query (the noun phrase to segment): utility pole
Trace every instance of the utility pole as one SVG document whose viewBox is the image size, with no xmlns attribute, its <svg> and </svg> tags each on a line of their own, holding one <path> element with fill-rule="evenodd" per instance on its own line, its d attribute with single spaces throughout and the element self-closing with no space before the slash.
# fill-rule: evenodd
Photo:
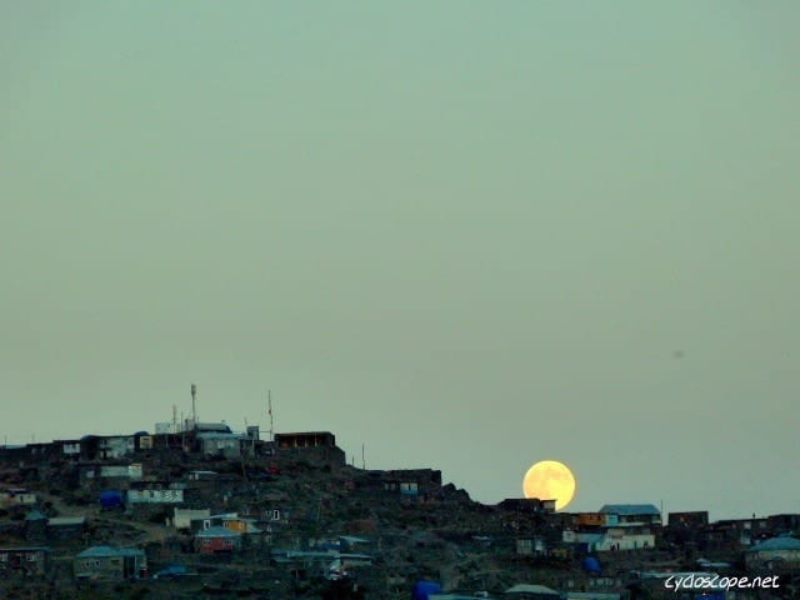
<svg viewBox="0 0 800 600">
<path fill-rule="evenodd" d="M 365 470 L 366 470 L 365 456 L 365 445 L 366 444 L 362 443 L 362 469 Z"/>
</svg>

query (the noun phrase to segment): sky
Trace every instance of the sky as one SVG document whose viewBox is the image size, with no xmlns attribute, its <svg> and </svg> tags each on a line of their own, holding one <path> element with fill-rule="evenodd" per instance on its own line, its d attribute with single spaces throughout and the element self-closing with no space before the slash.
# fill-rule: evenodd
<svg viewBox="0 0 800 600">
<path fill-rule="evenodd" d="M 800 95 L 800 2 L 788 1 L 556 2 L 237 2 L 0 1 L 0 435 L 10 443 L 147 430 L 190 408 L 189 384 L 197 383 L 200 419 L 266 425 L 266 390 L 272 389 L 276 431 L 329 430 L 359 466 L 364 443 L 367 468 L 433 467 L 483 503 L 521 495 L 522 475 L 538 459 L 561 459 L 574 470 L 579 485 L 571 510 L 597 510 L 603 503 L 650 502 L 671 510 L 710 510 L 712 519 L 800 511 L 798 368 Z"/>
</svg>

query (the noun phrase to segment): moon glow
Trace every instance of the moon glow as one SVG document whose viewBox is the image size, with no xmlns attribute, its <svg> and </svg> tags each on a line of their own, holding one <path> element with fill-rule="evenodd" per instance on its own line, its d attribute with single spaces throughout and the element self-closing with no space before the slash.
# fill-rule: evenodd
<svg viewBox="0 0 800 600">
<path fill-rule="evenodd" d="M 576 480 L 570 469 L 563 463 L 552 460 L 539 461 L 529 468 L 524 477 L 522 486 L 525 498 L 537 498 L 541 500 L 552 499 L 556 500 L 556 510 L 561 510 L 567 506 L 574 497 L 576 489 Z"/>
</svg>

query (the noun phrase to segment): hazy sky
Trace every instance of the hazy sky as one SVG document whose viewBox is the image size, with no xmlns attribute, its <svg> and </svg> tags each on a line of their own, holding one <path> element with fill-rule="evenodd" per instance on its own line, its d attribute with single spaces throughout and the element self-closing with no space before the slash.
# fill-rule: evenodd
<svg viewBox="0 0 800 600">
<path fill-rule="evenodd" d="M 483 502 L 521 495 L 521 477 L 532 461 L 555 457 L 573 466 L 580 486 L 573 509 L 594 510 L 605 502 L 664 502 L 666 510 L 711 509 L 713 518 L 800 510 L 799 387 L 800 127 L 800 4 L 796 0 L 695 2 L 246 2 L 0 1 L 0 432 L 10 443 L 147 429 L 189 406 L 189 383 L 198 383 L 201 418 L 265 424 L 266 388 L 273 389 L 278 430 L 331 429 L 350 457 L 365 443 L 368 467 L 432 467 Z"/>
</svg>

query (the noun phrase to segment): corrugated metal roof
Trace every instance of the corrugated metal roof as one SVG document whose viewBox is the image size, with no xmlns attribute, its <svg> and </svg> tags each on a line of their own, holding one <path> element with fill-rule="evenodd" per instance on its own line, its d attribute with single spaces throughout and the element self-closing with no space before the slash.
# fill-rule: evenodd
<svg viewBox="0 0 800 600">
<path fill-rule="evenodd" d="M 635 516 L 660 515 L 658 508 L 651 504 L 606 504 L 600 510 L 600 512 L 606 514 L 615 514 L 623 516 Z"/>
<path fill-rule="evenodd" d="M 144 556 L 144 551 L 136 548 L 120 548 L 109 546 L 93 546 L 77 555 L 77 558 L 97 558 L 114 557 L 137 556 Z"/>
</svg>

